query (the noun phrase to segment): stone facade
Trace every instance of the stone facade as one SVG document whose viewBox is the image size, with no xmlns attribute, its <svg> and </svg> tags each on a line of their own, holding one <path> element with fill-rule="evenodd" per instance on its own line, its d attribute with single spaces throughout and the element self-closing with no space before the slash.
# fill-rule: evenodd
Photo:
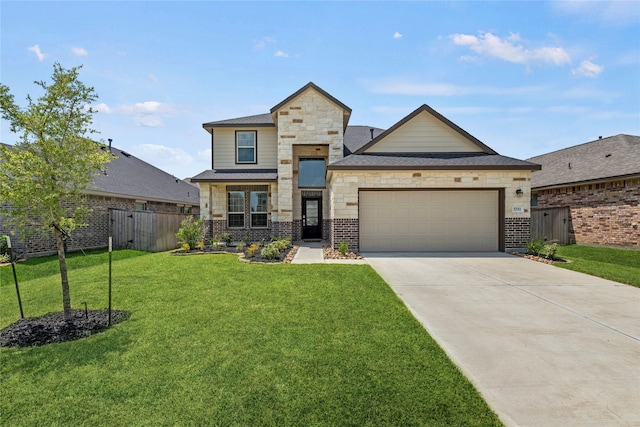
<svg viewBox="0 0 640 427">
<path fill-rule="evenodd" d="M 640 248 L 640 177 L 632 179 L 611 181 L 598 183 L 569 186 L 533 191 L 537 198 L 537 208 L 569 207 L 569 238 L 571 243 L 609 245 Z"/>
</svg>

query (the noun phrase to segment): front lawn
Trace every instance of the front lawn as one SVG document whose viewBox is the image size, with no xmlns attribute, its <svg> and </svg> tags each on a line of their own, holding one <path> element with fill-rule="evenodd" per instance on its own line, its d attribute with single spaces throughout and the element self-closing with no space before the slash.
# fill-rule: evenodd
<svg viewBox="0 0 640 427">
<path fill-rule="evenodd" d="M 607 279 L 640 287 L 640 251 L 636 250 L 577 245 L 559 246 L 556 255 L 564 259 L 570 260 L 570 263 L 555 263 L 556 266 L 589 274 Z"/>
<path fill-rule="evenodd" d="M 264 426 L 379 425 L 501 425 L 496 416 L 385 283 L 368 265 L 256 265 L 239 262 L 234 255 L 205 255 L 182 257 L 126 251 L 114 252 L 114 308 L 131 311 L 131 318 L 107 331 L 82 340 L 40 347 L 0 349 L 0 425 L 259 425 Z M 50 258 L 18 265 L 25 315 L 36 317 L 62 308 L 56 259 Z M 69 260 L 72 302 L 76 309 L 86 300 L 90 310 L 107 306 L 107 253 L 91 253 L 88 257 L 76 256 Z M 10 266 L 0 268 L 0 329 L 19 319 Z"/>
</svg>

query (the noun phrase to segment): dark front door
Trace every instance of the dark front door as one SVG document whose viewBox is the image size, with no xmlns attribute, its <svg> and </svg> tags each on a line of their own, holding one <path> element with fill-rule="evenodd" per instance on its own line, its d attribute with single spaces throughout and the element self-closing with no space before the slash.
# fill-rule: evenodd
<svg viewBox="0 0 640 427">
<path fill-rule="evenodd" d="M 322 239 L 322 207 L 321 198 L 304 198 L 302 201 L 302 239 Z"/>
</svg>

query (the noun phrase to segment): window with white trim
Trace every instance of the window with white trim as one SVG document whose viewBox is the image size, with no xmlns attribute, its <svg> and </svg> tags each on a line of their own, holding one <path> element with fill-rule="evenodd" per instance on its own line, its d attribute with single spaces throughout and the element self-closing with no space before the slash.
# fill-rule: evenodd
<svg viewBox="0 0 640 427">
<path fill-rule="evenodd" d="M 241 191 L 229 191 L 228 194 L 228 228 L 244 228 L 244 222 L 245 193 Z"/>
<path fill-rule="evenodd" d="M 236 163 L 257 163 L 257 131 L 236 131 Z"/>
<path fill-rule="evenodd" d="M 250 205 L 251 219 L 251 228 L 266 228 L 268 225 L 268 196 L 267 192 L 260 191 L 258 192 L 250 192 L 250 199 L 251 207 Z"/>
</svg>

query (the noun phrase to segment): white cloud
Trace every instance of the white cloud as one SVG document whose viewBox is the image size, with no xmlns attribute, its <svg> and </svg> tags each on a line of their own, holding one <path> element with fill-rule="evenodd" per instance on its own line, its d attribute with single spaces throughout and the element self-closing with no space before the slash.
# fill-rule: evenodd
<svg viewBox="0 0 640 427">
<path fill-rule="evenodd" d="M 73 53 L 78 56 L 88 56 L 88 51 L 85 49 L 81 47 L 73 47 L 72 50 Z"/>
<path fill-rule="evenodd" d="M 595 78 L 604 71 L 604 67 L 587 60 L 581 62 L 580 66 L 572 70 L 572 74 L 577 76 L 581 76 Z"/>
<path fill-rule="evenodd" d="M 281 50 L 279 50 L 273 55 L 276 57 L 281 57 L 285 58 L 289 56 L 287 53 Z"/>
<path fill-rule="evenodd" d="M 396 31 L 393 35 L 393 38 L 396 39 L 400 39 L 404 36 L 401 33 L 397 32 Z"/>
<path fill-rule="evenodd" d="M 266 36 L 258 40 L 254 40 L 253 43 L 253 47 L 254 51 L 257 51 L 261 50 L 265 48 L 267 44 L 272 44 L 276 42 L 276 39 L 272 37 Z"/>
<path fill-rule="evenodd" d="M 133 104 L 125 104 L 118 107 L 118 110 L 125 114 L 133 115 L 138 114 L 173 114 L 177 111 L 172 105 L 158 102 L 156 101 L 146 101 L 142 102 Z"/>
<path fill-rule="evenodd" d="M 35 53 L 39 61 L 42 62 L 44 59 L 46 55 L 42 53 L 40 48 L 38 44 L 28 48 L 28 50 Z"/>
<path fill-rule="evenodd" d="M 107 104 L 103 103 L 100 103 L 94 106 L 93 105 L 93 110 L 94 110 L 100 113 L 109 114 L 113 111 L 111 109 Z"/>
<path fill-rule="evenodd" d="M 483 33 L 478 37 L 473 35 L 461 34 L 456 34 L 449 36 L 456 45 L 469 47 L 474 52 L 481 57 L 487 57 L 500 59 L 504 61 L 526 65 L 542 63 L 551 63 L 555 65 L 562 65 L 570 63 L 570 56 L 563 48 L 559 47 L 547 46 L 530 49 L 525 48 L 520 42 L 522 42 L 520 35 L 512 33 L 508 37 L 503 39 L 490 33 Z M 468 61 L 470 58 L 466 56 L 462 58 Z"/>
<path fill-rule="evenodd" d="M 187 167 L 193 163 L 194 159 L 190 154 L 182 149 L 170 147 L 158 144 L 139 144 L 131 149 L 132 153 L 138 157 L 145 159 L 145 161 L 158 167 L 164 169 L 161 165 L 171 165 L 174 167 L 177 165 Z"/>
</svg>

